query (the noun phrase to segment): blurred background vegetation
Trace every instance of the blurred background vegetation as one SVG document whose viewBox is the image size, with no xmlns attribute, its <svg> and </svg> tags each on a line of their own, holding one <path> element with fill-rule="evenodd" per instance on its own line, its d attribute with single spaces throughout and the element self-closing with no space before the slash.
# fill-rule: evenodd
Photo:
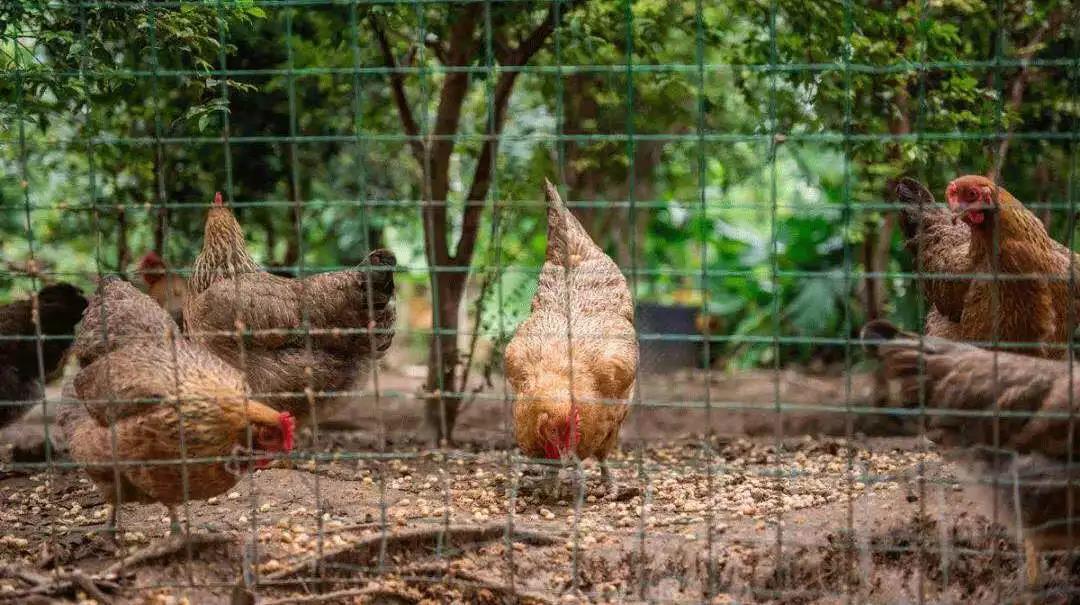
<svg viewBox="0 0 1080 605">
<path fill-rule="evenodd" d="M 1043 217 L 1056 237 L 1071 244 L 1080 134 L 1080 20 L 1075 3 L 960 0 L 850 2 L 611 0 L 470 3 L 206 2 L 181 4 L 142 2 L 0 2 L 0 234 L 0 300 L 17 297 L 33 286 L 26 273 L 31 255 L 53 277 L 89 287 L 100 272 L 130 272 L 144 252 L 156 249 L 178 272 L 187 268 L 198 251 L 206 203 L 221 189 L 238 210 L 255 257 L 267 265 L 303 273 L 353 265 L 374 245 L 393 248 L 402 265 L 403 343 L 446 368 L 428 375 L 429 390 L 461 382 L 470 350 L 497 350 L 526 312 L 545 242 L 541 184 L 545 176 L 557 182 L 592 234 L 630 275 L 638 297 L 663 327 L 665 314 L 688 315 L 716 366 L 744 367 L 841 362 L 860 323 L 882 315 L 916 327 L 923 310 L 904 272 L 912 271 L 884 199 L 887 179 L 904 173 L 925 179 L 937 193 L 960 173 L 998 173 L 1004 185 Z M 448 335 L 431 341 L 432 325 Z"/>
</svg>

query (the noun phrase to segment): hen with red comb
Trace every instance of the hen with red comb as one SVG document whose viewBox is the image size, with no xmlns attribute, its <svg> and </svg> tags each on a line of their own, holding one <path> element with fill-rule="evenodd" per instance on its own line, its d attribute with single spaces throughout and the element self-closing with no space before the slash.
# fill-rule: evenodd
<svg viewBox="0 0 1080 605">
<path fill-rule="evenodd" d="M 171 318 L 147 296 L 119 278 L 105 278 L 92 298 L 76 337 L 74 351 L 82 369 L 65 385 L 64 398 L 56 419 L 66 438 L 72 458 L 85 468 L 105 500 L 114 506 L 109 525 L 115 524 L 116 507 L 123 503 L 164 503 L 176 522 L 176 506 L 190 499 L 206 499 L 231 489 L 240 478 L 237 471 L 248 465 L 263 466 L 273 454 L 287 453 L 293 448 L 295 424 L 291 416 L 251 397 L 240 373 L 202 347 L 186 339 Z M 237 457 L 238 466 L 223 462 L 194 462 L 190 460 Z M 159 464 L 162 460 L 188 460 L 185 465 Z M 128 463 L 118 466 L 107 464 L 116 460 Z"/>
<path fill-rule="evenodd" d="M 1080 263 L 1070 250 L 1051 238 L 1041 221 L 1004 188 L 984 176 L 966 175 L 953 180 L 945 189 L 947 208 L 934 203 L 933 195 L 919 182 L 905 178 L 893 185 L 894 196 L 902 204 L 901 225 L 909 239 L 906 247 L 916 256 L 919 271 L 934 275 L 920 279 L 930 307 L 926 322 L 926 334 L 1024 354 L 1056 358 L 1065 354 L 1064 344 L 1071 336 L 1070 328 L 1076 324 Z"/>
<path fill-rule="evenodd" d="M 526 455 L 555 461 L 594 458 L 600 460 L 608 497 L 616 495 L 607 459 L 617 446 L 620 427 L 627 415 L 635 384 L 639 356 L 632 301 L 626 280 L 616 264 L 595 243 L 563 203 L 554 186 L 546 182 L 548 205 L 548 237 L 547 252 L 529 317 L 520 326 L 505 350 L 505 374 L 514 393 L 514 421 L 517 444 Z M 555 477 L 551 487 L 557 495 L 559 485 Z"/>
</svg>

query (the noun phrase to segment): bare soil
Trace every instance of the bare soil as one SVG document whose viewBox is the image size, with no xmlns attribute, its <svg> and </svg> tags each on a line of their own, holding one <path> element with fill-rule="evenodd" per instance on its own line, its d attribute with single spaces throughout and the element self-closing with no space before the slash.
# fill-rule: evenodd
<svg viewBox="0 0 1080 605">
<path fill-rule="evenodd" d="M 569 603 L 573 602 L 764 603 L 1025 602 L 1024 557 L 1006 523 L 1010 512 L 994 505 L 964 479 L 966 470 L 919 438 L 898 435 L 894 417 L 866 413 L 875 397 L 868 377 L 837 378 L 766 372 L 730 375 L 695 373 L 647 380 L 626 427 L 615 471 L 622 499 L 604 501 L 596 464 L 562 470 L 568 494 L 551 502 L 530 490 L 540 469 L 514 452 L 509 436 L 509 406 L 499 389 L 470 403 L 458 426 L 455 448 L 432 449 L 423 425 L 415 375 L 381 372 L 379 397 L 367 394 L 305 441 L 290 467 L 258 471 L 218 498 L 189 504 L 181 511 L 193 532 L 225 539 L 119 568 L 117 560 L 165 540 L 169 525 L 163 506 L 124 505 L 118 546 L 94 530 L 104 524 L 107 506 L 79 470 L 65 467 L 60 442 L 51 467 L 33 462 L 42 458 L 40 410 L 0 435 L 9 463 L 0 480 L 0 603 L 107 601 L 122 603 Z M 1046 592 L 1032 602 L 1069 602 L 1062 588 L 1075 582 L 1068 562 L 1059 557 L 1043 562 Z"/>
</svg>

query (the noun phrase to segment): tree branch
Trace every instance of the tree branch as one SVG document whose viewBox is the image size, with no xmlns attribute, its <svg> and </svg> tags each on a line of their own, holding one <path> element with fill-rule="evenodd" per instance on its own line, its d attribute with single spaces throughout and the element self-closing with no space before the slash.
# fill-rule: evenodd
<svg viewBox="0 0 1080 605">
<path fill-rule="evenodd" d="M 520 70 L 501 72 L 495 87 L 492 101 L 494 105 L 492 119 L 477 163 L 463 214 L 462 232 L 453 257 L 454 265 L 469 266 L 474 251 L 485 199 L 490 188 L 493 161 L 504 125 L 509 100 Z M 502 65 L 508 67 L 519 67 L 527 64 L 542 47 L 557 25 L 556 18 L 574 7 L 575 2 L 569 2 L 562 12 L 556 13 L 554 2 L 550 7 L 546 18 L 512 50 L 499 51 L 506 58 Z"/>
<path fill-rule="evenodd" d="M 498 63 L 504 65 L 509 64 L 513 50 L 510 47 L 506 39 L 505 32 L 497 31 L 492 33 L 492 49 L 494 57 Z"/>
<path fill-rule="evenodd" d="M 1023 62 L 1027 62 L 1034 56 L 1045 38 L 1055 36 L 1064 22 L 1065 10 L 1061 6 L 1049 15 L 1044 23 L 1034 34 L 1018 57 Z M 1009 112 L 1018 112 L 1022 104 L 1026 86 L 1031 78 L 1030 68 L 1024 64 L 1009 86 L 1009 98 L 1006 104 Z M 999 144 L 992 171 L 988 175 L 990 179 L 997 180 L 1004 165 L 1011 143 L 1014 128 L 1010 126 Z"/>
<path fill-rule="evenodd" d="M 398 70 L 398 66 L 388 39 L 376 16 L 371 14 L 369 20 L 384 58 L 386 65 L 391 71 L 389 75 L 393 98 L 396 106 L 405 132 L 410 137 L 410 145 L 417 161 L 423 164 L 425 144 L 416 138 L 420 134 L 405 93 L 404 77 Z"/>
<path fill-rule="evenodd" d="M 494 105 L 494 115 L 477 161 L 471 185 L 465 200 L 461 236 L 458 242 L 453 259 L 454 265 L 465 266 L 470 265 L 479 230 L 482 213 L 485 206 L 484 201 L 490 188 L 493 160 L 504 125 L 509 100 L 519 71 L 501 73 L 497 82 L 492 101 Z"/>
<path fill-rule="evenodd" d="M 449 228 L 446 205 L 449 191 L 450 172 L 450 161 L 455 145 L 454 136 L 458 128 L 463 104 L 469 88 L 469 73 L 464 71 L 449 71 L 444 77 L 427 157 L 420 160 L 424 173 L 424 206 L 422 213 L 426 237 L 425 244 L 429 265 L 447 266 L 452 263 L 448 235 Z M 464 67 L 471 63 L 476 46 L 475 33 L 482 11 L 482 4 L 470 4 L 463 9 L 452 27 L 449 35 L 446 67 Z"/>
<path fill-rule="evenodd" d="M 439 62 L 445 65 L 448 60 L 447 51 L 442 41 L 435 39 L 430 40 L 425 40 L 425 45 L 432 53 Z"/>
<path fill-rule="evenodd" d="M 553 2 L 549 8 L 548 15 L 542 23 L 520 42 L 508 58 L 506 65 L 520 66 L 526 64 L 543 45 L 556 27 L 556 17 L 560 17 L 580 4 L 583 0 L 571 0 L 560 12 L 556 12 L 557 3 Z"/>
<path fill-rule="evenodd" d="M 451 71 L 445 75 L 433 128 L 434 140 L 432 144 L 432 200 L 445 200 L 448 183 L 441 183 L 439 177 L 442 169 L 447 168 L 455 145 L 453 138 L 458 129 L 464 99 L 468 91 L 469 73 L 462 71 Z M 482 13 L 482 5 L 477 3 L 466 6 L 450 31 L 447 56 L 444 66 L 453 68 L 466 67 L 471 63 L 476 45 L 474 35 Z"/>
</svg>

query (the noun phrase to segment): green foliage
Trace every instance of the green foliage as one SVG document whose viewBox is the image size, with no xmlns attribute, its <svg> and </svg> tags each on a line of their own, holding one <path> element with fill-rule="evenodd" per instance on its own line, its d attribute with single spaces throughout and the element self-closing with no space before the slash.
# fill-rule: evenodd
<svg viewBox="0 0 1080 605">
<path fill-rule="evenodd" d="M 1000 173 L 1007 188 L 1042 214 L 1057 237 L 1069 240 L 1074 221 L 1061 206 L 1076 195 L 1080 76 L 1075 64 L 1079 18 L 1075 2 L 885 1 L 879 3 L 586 1 L 566 9 L 561 26 L 520 76 L 510 103 L 490 196 L 498 205 L 497 225 L 488 201 L 473 264 L 473 285 L 497 277 L 480 305 L 479 330 L 497 346 L 526 314 L 546 241 L 539 184 L 545 176 L 558 180 L 589 231 L 629 274 L 641 300 L 699 306 L 715 320 L 713 355 L 731 365 L 746 366 L 835 357 L 839 348 L 824 340 L 849 337 L 866 316 L 864 260 L 887 216 L 882 207 L 886 179 L 899 174 L 920 175 L 938 192 L 956 174 L 991 170 L 1003 148 L 994 133 L 1014 132 Z M 402 280 L 425 282 L 424 234 L 416 204 L 425 191 L 396 108 L 370 19 L 384 22 L 418 123 L 430 131 L 448 62 L 437 53 L 454 28 L 460 8 L 436 3 L 381 4 L 329 2 L 298 6 L 244 0 L 184 4 L 0 2 L 0 254 L 15 267 L 29 256 L 26 202 L 38 261 L 84 286 L 100 271 L 127 270 L 145 250 L 158 247 L 175 267 L 188 267 L 201 239 L 203 206 L 220 189 L 236 204 L 256 258 L 267 264 L 319 269 L 356 264 L 373 245 L 389 245 L 407 268 Z M 450 173 L 450 216 L 459 216 L 486 125 L 492 73 L 472 72 Z M 496 63 L 492 53 L 528 32 L 548 9 L 548 2 L 498 2 L 488 5 L 481 51 L 465 69 Z M 886 282 L 886 313 L 910 326 L 921 320 L 917 292 L 900 278 Z M 875 271 L 912 271 L 895 235 L 884 266 Z M 0 273 L 1 299 L 28 287 L 10 271 Z M 463 225 L 451 220 L 453 242 Z M 773 336 L 794 340 L 776 348 Z"/>
</svg>

